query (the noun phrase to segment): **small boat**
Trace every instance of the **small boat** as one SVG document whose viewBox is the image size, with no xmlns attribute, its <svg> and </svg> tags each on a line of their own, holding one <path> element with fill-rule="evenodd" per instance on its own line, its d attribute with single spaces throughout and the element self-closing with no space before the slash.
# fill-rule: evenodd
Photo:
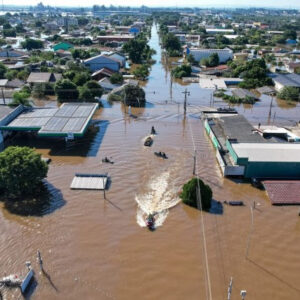
<svg viewBox="0 0 300 300">
<path fill-rule="evenodd" d="M 113 164 L 115 163 L 106 157 L 103 159 L 102 158 L 102 163 L 108 163 Z"/>
<path fill-rule="evenodd" d="M 149 136 L 145 139 L 144 143 L 144 147 L 145 146 L 149 147 L 152 146 L 153 142 L 153 139 Z"/>
<path fill-rule="evenodd" d="M 163 152 L 154 152 L 154 154 L 158 157 L 165 159 L 168 159 L 167 155 Z"/>
</svg>

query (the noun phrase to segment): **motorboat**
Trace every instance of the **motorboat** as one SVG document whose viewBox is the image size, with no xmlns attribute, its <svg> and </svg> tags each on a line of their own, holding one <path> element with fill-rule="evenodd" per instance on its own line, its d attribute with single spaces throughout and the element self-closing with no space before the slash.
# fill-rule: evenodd
<svg viewBox="0 0 300 300">
<path fill-rule="evenodd" d="M 151 136 L 149 136 L 145 139 L 144 144 L 144 146 L 151 147 L 153 143 L 153 140 Z"/>
<path fill-rule="evenodd" d="M 165 159 L 168 159 L 167 155 L 163 152 L 154 152 L 154 154 L 158 157 Z"/>
<path fill-rule="evenodd" d="M 146 225 L 150 231 L 154 231 L 155 229 L 155 219 L 153 214 L 149 214 L 146 219 Z"/>
</svg>

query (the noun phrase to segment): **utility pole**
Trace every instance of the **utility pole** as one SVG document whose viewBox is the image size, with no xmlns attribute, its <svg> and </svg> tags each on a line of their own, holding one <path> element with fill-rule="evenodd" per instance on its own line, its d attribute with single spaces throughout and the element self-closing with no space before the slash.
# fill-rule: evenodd
<svg viewBox="0 0 300 300">
<path fill-rule="evenodd" d="M 253 206 L 250 207 L 251 213 L 251 226 L 250 231 L 248 237 L 247 245 L 246 249 L 246 253 L 245 258 L 248 258 L 248 254 L 250 245 L 251 238 L 253 230 L 254 221 L 253 208 L 255 205 L 254 203 Z"/>
<path fill-rule="evenodd" d="M 1 89 L 2 93 L 3 102 L 4 106 L 6 103 L 4 93 L 3 88 Z"/>
<path fill-rule="evenodd" d="M 231 300 L 231 296 L 233 281 L 233 279 L 232 276 L 228 287 L 228 293 L 227 300 Z"/>
<path fill-rule="evenodd" d="M 196 175 L 196 150 L 194 150 L 194 155 L 193 159 L 194 157 L 193 171 L 193 175 Z"/>
<path fill-rule="evenodd" d="M 185 95 L 184 100 L 184 114 L 186 114 L 187 99 L 187 96 L 190 96 L 190 93 L 187 89 L 187 87 L 184 92 L 181 92 Z"/>
</svg>

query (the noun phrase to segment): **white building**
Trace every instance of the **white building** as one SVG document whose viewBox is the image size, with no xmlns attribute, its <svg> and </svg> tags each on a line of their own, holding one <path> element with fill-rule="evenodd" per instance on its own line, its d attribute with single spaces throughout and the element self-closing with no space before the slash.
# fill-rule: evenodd
<svg viewBox="0 0 300 300">
<path fill-rule="evenodd" d="M 199 62 L 204 58 L 208 58 L 211 54 L 216 53 L 218 54 L 220 63 L 224 63 L 233 58 L 233 51 L 230 49 L 206 49 L 190 48 L 192 49 L 187 48 L 186 53 L 186 54 L 190 54 L 194 56 L 194 59 L 198 62 Z"/>
</svg>

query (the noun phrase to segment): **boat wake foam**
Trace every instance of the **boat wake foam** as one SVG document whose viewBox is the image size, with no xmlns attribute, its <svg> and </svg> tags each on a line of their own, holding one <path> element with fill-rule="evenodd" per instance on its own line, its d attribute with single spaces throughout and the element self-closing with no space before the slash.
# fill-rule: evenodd
<svg viewBox="0 0 300 300">
<path fill-rule="evenodd" d="M 175 187 L 171 184 L 169 180 L 170 176 L 169 172 L 164 172 L 159 176 L 151 179 L 148 185 L 149 192 L 145 194 L 137 195 L 135 199 L 138 205 L 137 214 L 137 223 L 142 227 L 146 227 L 145 218 L 150 214 L 155 214 L 155 227 L 162 226 L 168 215 L 170 208 L 175 206 L 180 200 L 177 194 Z"/>
</svg>

